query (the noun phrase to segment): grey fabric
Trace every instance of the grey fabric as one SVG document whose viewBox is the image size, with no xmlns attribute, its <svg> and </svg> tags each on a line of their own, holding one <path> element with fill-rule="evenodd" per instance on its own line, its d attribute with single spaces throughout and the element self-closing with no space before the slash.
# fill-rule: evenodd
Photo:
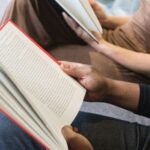
<svg viewBox="0 0 150 150">
<path fill-rule="evenodd" d="M 109 117 L 114 118 L 121 120 L 122 120 L 134 123 L 138 123 L 142 125 L 150 126 L 150 119 L 145 117 L 134 114 L 134 113 L 121 108 L 119 108 L 119 107 L 104 103 L 92 103 L 84 102 L 83 107 L 82 105 L 81 111 L 86 112 L 92 113 L 94 114 L 98 114 L 100 115 Z"/>
</svg>

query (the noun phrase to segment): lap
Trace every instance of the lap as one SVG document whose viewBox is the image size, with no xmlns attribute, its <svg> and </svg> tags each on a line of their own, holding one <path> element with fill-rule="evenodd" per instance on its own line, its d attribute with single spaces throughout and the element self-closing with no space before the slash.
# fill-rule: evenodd
<svg viewBox="0 0 150 150">
<path fill-rule="evenodd" d="M 113 150 L 111 149 L 118 150 L 136 150 L 138 146 L 141 150 L 148 150 L 150 147 L 149 140 L 150 142 L 150 127 L 142 126 L 135 123 L 131 123 L 111 118 L 98 115 L 81 112 L 80 112 L 76 118 L 73 124 L 73 126 L 78 127 L 79 129 L 79 133 L 81 133 L 86 137 L 87 137 L 94 147 L 94 150 Z"/>
<path fill-rule="evenodd" d="M 114 149 L 117 150 L 124 149 L 128 150 L 132 150 L 137 148 L 138 147 L 142 148 L 145 147 L 147 148 L 142 150 L 148 150 L 150 147 L 149 140 L 150 142 L 150 127 L 142 126 L 135 123 L 131 123 L 118 120 L 98 115 L 81 112 L 80 112 L 76 118 L 73 124 L 73 126 L 77 127 L 79 129 L 79 133 L 83 134 L 84 136 L 88 138 L 93 145 L 94 146 L 94 150 L 105 150 L 103 149 L 110 150 Z M 0 112 L 0 149 L 3 150 L 9 150 L 11 146 L 11 150 L 18 150 L 22 149 L 27 150 L 42 150 L 44 149 L 13 123 L 2 114 Z"/>
</svg>

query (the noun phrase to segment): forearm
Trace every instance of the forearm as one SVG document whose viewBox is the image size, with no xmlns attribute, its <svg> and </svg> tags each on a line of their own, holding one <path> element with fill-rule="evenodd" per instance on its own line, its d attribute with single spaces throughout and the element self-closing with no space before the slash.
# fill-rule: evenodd
<svg viewBox="0 0 150 150">
<path fill-rule="evenodd" d="M 131 83 L 120 81 L 113 80 L 107 79 L 108 87 L 107 96 L 105 98 L 105 102 L 115 105 L 116 105 L 123 108 L 133 111 L 137 111 L 139 103 L 140 92 L 140 88 L 138 84 Z"/>
<path fill-rule="evenodd" d="M 97 51 L 98 51 L 111 59 L 115 61 L 121 65 L 135 72 L 145 75 L 150 76 L 150 55 L 148 54 L 141 53 L 135 52 L 131 50 L 125 49 L 111 44 L 107 42 L 103 43 L 105 44 L 101 44 L 100 42 L 99 46 L 96 47 Z"/>
</svg>

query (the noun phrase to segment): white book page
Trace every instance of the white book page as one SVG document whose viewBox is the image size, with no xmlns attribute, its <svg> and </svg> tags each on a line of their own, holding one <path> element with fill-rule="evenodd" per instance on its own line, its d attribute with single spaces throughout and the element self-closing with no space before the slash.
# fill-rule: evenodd
<svg viewBox="0 0 150 150">
<path fill-rule="evenodd" d="M 6 95 L 10 95 L 12 100 L 12 97 L 18 104 L 28 115 L 32 121 L 34 121 L 48 137 L 50 137 L 50 140 L 53 136 L 54 140 L 52 141 L 57 141 L 58 139 L 59 138 L 54 135 L 53 134 L 50 127 L 48 129 L 47 127 L 42 121 L 38 115 L 32 108 L 32 107 L 25 98 L 20 92 L 17 88 L 11 81 L 9 77 L 5 74 L 4 73 L 4 72 L 0 70 L 0 83 L 4 86 L 7 91 L 8 91 Z M 51 123 L 56 124 L 52 121 L 51 119 Z M 11 100 L 10 103 L 11 105 Z M 24 115 L 23 117 L 25 118 Z"/>
<path fill-rule="evenodd" d="M 59 146 L 58 146 L 56 141 L 51 137 L 51 138 L 46 136 L 42 131 L 33 121 L 24 111 L 18 104 L 15 100 L 11 95 L 9 95 L 8 91 L 3 87 L 1 83 L 0 84 L 0 109 L 4 110 L 12 117 L 29 131 L 30 131 L 30 133 L 39 139 L 44 143 L 48 146 L 46 147 L 52 148 L 53 150 L 57 148 L 59 150 Z"/>
<path fill-rule="evenodd" d="M 91 18 L 87 12 L 87 9 L 86 11 L 84 7 L 81 3 L 80 0 L 55 0 L 72 18 L 91 36 L 91 37 L 97 41 L 98 41 L 94 35 L 93 35 L 91 31 L 99 32 L 102 33 L 102 29 L 101 27 L 98 28 L 97 26 L 97 22 L 99 21 L 93 22 L 97 19 L 96 18 L 92 19 Z M 90 10 L 91 13 L 92 9 L 92 7 Z M 100 26 L 100 24 L 98 25 Z M 86 6 L 87 8 L 87 5 Z"/>
<path fill-rule="evenodd" d="M 99 21 L 97 17 L 90 4 L 88 0 L 79 0 L 82 5 L 85 9 L 87 13 L 90 17 L 92 19 L 93 23 L 95 23 L 96 26 L 99 32 L 102 33 L 103 31 L 102 26 L 101 26 Z"/>
<path fill-rule="evenodd" d="M 3 70 L 5 70 L 7 74 L 10 74 L 12 79 L 20 90 L 26 97 L 26 98 L 38 112 L 41 116 L 44 121 L 48 124 L 50 124 L 51 118 L 59 126 L 61 127 L 65 125 L 71 124 L 79 110 L 83 101 L 86 92 L 84 88 L 80 86 L 77 82 L 64 73 L 56 63 L 48 56 L 44 53 L 34 44 L 16 28 L 9 22 L 1 32 L 0 37 L 0 64 Z"/>
</svg>

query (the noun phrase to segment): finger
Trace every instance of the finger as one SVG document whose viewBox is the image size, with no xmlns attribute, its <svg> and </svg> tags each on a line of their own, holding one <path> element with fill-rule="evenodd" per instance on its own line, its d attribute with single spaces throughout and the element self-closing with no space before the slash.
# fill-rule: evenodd
<svg viewBox="0 0 150 150">
<path fill-rule="evenodd" d="M 71 67 L 72 66 L 76 66 L 80 67 L 89 66 L 84 64 L 72 62 L 66 61 L 58 61 L 62 64 L 61 65 L 60 67 L 64 68 L 65 66 L 66 69 Z"/>
<path fill-rule="evenodd" d="M 80 79 L 87 75 L 90 71 L 90 66 L 78 63 L 67 62 L 61 61 L 61 66 L 60 64 L 61 69 L 69 75 L 78 79 Z"/>
<path fill-rule="evenodd" d="M 98 32 L 92 31 L 92 34 L 100 41 L 102 39 L 102 35 Z"/>
<path fill-rule="evenodd" d="M 102 9 L 100 5 L 94 0 L 91 0 L 90 5 L 91 3 L 91 5 L 94 10 L 95 12 L 96 10 L 96 12 L 101 10 L 102 12 Z"/>
<path fill-rule="evenodd" d="M 69 125 L 67 125 L 63 127 L 62 130 L 73 130 L 73 127 Z"/>
<path fill-rule="evenodd" d="M 76 132 L 74 132 L 72 127 L 70 126 L 66 126 L 62 128 L 62 133 L 66 140 L 67 141 L 69 141 L 69 139 L 74 137 L 76 134 Z"/>
<path fill-rule="evenodd" d="M 76 34 L 82 39 L 86 42 L 89 43 L 94 40 L 89 36 L 90 35 L 81 28 L 79 27 L 77 28 L 76 29 Z"/>
<path fill-rule="evenodd" d="M 76 32 L 76 30 L 78 26 L 76 22 L 72 19 L 65 13 L 63 11 L 62 15 L 63 13 L 63 17 L 68 25 Z"/>
<path fill-rule="evenodd" d="M 65 13 L 63 13 L 63 16 L 65 20 L 67 23 L 77 35 L 78 36 L 86 42 L 88 43 L 89 42 L 89 38 L 90 38 L 88 34 L 80 27 L 79 28 L 78 24 Z"/>
<path fill-rule="evenodd" d="M 78 131 L 79 133 L 79 129 L 77 127 L 73 127 L 73 131 L 77 133 Z"/>
<path fill-rule="evenodd" d="M 95 0 L 89 0 L 89 2 L 91 5 L 95 3 Z"/>
<path fill-rule="evenodd" d="M 93 9 L 98 18 L 101 18 L 102 16 L 103 13 L 104 15 L 104 11 L 100 5 L 95 1 L 96 2 L 91 3 L 91 6 Z"/>
<path fill-rule="evenodd" d="M 84 65 L 83 64 L 68 62 L 63 62 L 65 61 L 61 62 L 61 66 L 60 66 L 62 70 L 68 74 L 69 75 L 78 79 L 82 78 L 86 73 L 87 72 L 83 72 Z"/>
</svg>

